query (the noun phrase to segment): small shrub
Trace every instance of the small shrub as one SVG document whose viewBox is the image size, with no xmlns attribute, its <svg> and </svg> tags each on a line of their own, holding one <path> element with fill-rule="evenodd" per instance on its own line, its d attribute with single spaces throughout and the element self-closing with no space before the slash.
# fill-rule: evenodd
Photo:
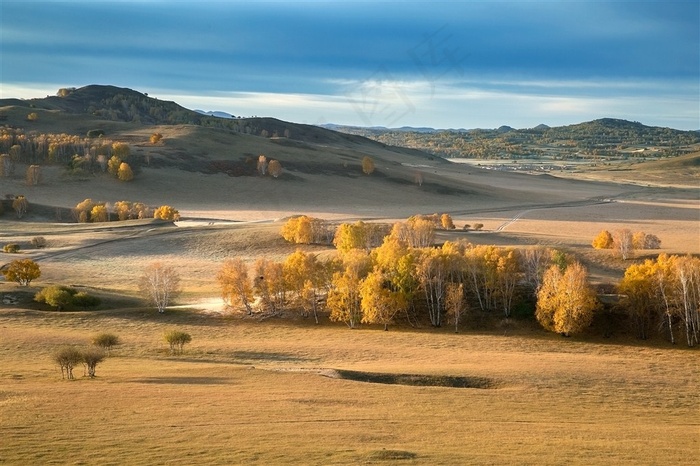
<svg viewBox="0 0 700 466">
<path fill-rule="evenodd" d="M 83 360 L 83 355 L 80 350 L 74 347 L 63 347 L 56 352 L 53 357 L 54 361 L 60 366 L 62 374 L 62 378 L 71 380 L 74 379 L 73 372 L 73 368 Z"/>
<path fill-rule="evenodd" d="M 481 223 L 476 223 L 473 225 L 473 229 L 477 231 L 479 231 L 483 229 L 484 225 Z"/>
<path fill-rule="evenodd" d="M 191 335 L 185 332 L 180 331 L 176 330 L 172 330 L 165 333 L 164 337 L 165 341 L 169 344 L 171 353 L 174 354 L 180 354 L 183 352 L 183 348 L 185 344 L 191 342 Z"/>
<path fill-rule="evenodd" d="M 92 139 L 93 138 L 97 138 L 101 137 L 105 135 L 105 131 L 101 129 L 92 129 L 87 132 L 87 137 Z"/>
<path fill-rule="evenodd" d="M 3 247 L 3 251 L 6 253 L 17 253 L 21 250 L 19 244 L 13 243 L 9 243 L 11 244 L 7 244 Z"/>
<path fill-rule="evenodd" d="M 95 377 L 95 370 L 97 365 L 104 360 L 106 356 L 104 352 L 97 348 L 87 348 L 81 352 L 81 359 L 86 368 L 86 372 L 87 376 L 92 378 Z"/>
<path fill-rule="evenodd" d="M 36 237 L 32 238 L 31 242 L 32 246 L 38 249 L 45 248 L 47 245 L 47 240 L 43 237 L 37 236 L 39 237 Z"/>
<path fill-rule="evenodd" d="M 79 292 L 72 296 L 72 304 L 77 307 L 85 309 L 96 307 L 100 305 L 101 301 L 98 297 L 90 295 L 85 292 Z"/>
<path fill-rule="evenodd" d="M 106 350 L 108 355 L 113 347 L 121 344 L 120 338 L 117 335 L 109 333 L 102 333 L 92 338 L 92 344 L 105 350 Z"/>
</svg>

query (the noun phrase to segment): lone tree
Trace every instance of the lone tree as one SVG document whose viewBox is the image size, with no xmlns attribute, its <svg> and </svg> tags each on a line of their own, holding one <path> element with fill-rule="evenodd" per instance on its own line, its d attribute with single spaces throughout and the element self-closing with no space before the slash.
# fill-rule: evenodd
<svg viewBox="0 0 700 466">
<path fill-rule="evenodd" d="M 29 207 L 29 203 L 25 196 L 19 194 L 13 201 L 12 206 L 15 211 L 18 218 L 22 218 L 26 213 Z"/>
<path fill-rule="evenodd" d="M 192 338 L 190 334 L 177 330 L 173 330 L 165 332 L 164 337 L 165 341 L 169 344 L 171 353 L 174 354 L 182 354 L 184 345 L 190 342 Z"/>
<path fill-rule="evenodd" d="M 120 338 L 117 335 L 109 333 L 102 333 L 95 336 L 92 340 L 92 344 L 106 351 L 108 355 L 113 347 L 121 344 Z"/>
<path fill-rule="evenodd" d="M 28 286 L 32 280 L 39 278 L 41 275 L 40 267 L 37 263 L 30 259 L 19 259 L 11 262 L 8 267 L 4 270 L 2 272 L 6 280 L 17 282 L 20 286 Z"/>
<path fill-rule="evenodd" d="M 146 267 L 139 283 L 139 288 L 145 298 L 157 308 L 159 313 L 164 313 L 165 309 L 174 297 L 180 293 L 180 277 L 176 270 L 172 267 L 164 265 L 159 262 L 155 262 Z"/>
<path fill-rule="evenodd" d="M 60 349 L 54 354 L 53 359 L 59 366 L 62 374 L 62 378 L 71 380 L 74 379 L 73 372 L 73 368 L 83 360 L 83 355 L 80 350 L 74 347 L 65 347 Z"/>
<path fill-rule="evenodd" d="M 361 162 L 362 166 L 362 171 L 367 175 L 369 175 L 375 171 L 375 166 L 374 162 L 370 157 L 366 156 L 364 156 Z"/>
</svg>

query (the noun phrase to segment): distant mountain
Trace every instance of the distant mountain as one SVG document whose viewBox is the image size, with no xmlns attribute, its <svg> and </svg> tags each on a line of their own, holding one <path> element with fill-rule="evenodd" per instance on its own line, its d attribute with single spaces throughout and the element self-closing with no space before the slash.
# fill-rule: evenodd
<svg viewBox="0 0 700 466">
<path fill-rule="evenodd" d="M 197 109 L 194 111 L 203 115 L 215 117 L 220 118 L 226 118 L 231 119 L 236 118 L 235 116 L 223 111 L 205 111 Z"/>
<path fill-rule="evenodd" d="M 527 129 L 517 129 L 504 125 L 496 129 L 440 130 L 429 128 L 403 128 L 389 129 L 334 126 L 334 130 L 371 138 L 384 144 L 418 149 L 443 157 L 507 158 L 529 156 L 577 157 L 588 156 L 620 157 L 639 156 L 671 156 L 680 155 L 700 149 L 700 134 L 696 131 L 684 131 L 667 128 L 647 126 L 640 123 L 619 119 L 603 118 L 597 120 L 559 127 L 550 127 L 543 124 Z"/>
</svg>

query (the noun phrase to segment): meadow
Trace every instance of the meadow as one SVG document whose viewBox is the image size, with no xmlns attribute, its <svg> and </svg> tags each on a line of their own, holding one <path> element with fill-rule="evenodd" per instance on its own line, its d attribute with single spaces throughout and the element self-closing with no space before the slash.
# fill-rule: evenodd
<svg viewBox="0 0 700 466">
<path fill-rule="evenodd" d="M 0 461 L 6 464 L 557 464 L 672 464 L 693 461 L 698 452 L 697 391 L 697 351 L 627 340 L 565 339 L 524 323 L 503 333 L 427 329 L 355 330 L 326 322 L 316 326 L 307 320 L 257 320 L 185 309 L 170 311 L 162 317 L 144 309 L 67 313 L 4 309 L 0 312 L 2 377 Z M 120 335 L 123 341 L 97 369 L 96 379 L 79 377 L 73 382 L 61 380 L 60 371 L 51 362 L 52 351 L 64 344 L 87 345 L 94 334 L 105 331 Z M 369 383 L 339 378 L 337 370 L 390 374 L 473 377 L 488 381 L 488 388 L 460 388 Z M 161 334 L 170 327 L 185 330 L 194 338 L 182 356 L 170 356 Z"/>
</svg>

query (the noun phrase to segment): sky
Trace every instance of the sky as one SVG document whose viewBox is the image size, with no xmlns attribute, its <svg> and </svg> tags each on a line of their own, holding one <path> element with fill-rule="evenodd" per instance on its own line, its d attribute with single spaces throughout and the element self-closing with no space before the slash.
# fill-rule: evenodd
<svg viewBox="0 0 700 466">
<path fill-rule="evenodd" d="M 700 129 L 700 3 L 696 1 L 547 1 L 319 1 L 289 2 L 220 0 L 178 1 L 70 1 L 0 0 L 0 98 L 32 98 L 55 94 L 59 88 L 104 84 L 126 87 L 194 109 L 227 112 L 237 116 L 270 116 L 297 123 L 395 127 L 474 128 L 557 126 L 610 117 L 681 129 Z"/>
</svg>

